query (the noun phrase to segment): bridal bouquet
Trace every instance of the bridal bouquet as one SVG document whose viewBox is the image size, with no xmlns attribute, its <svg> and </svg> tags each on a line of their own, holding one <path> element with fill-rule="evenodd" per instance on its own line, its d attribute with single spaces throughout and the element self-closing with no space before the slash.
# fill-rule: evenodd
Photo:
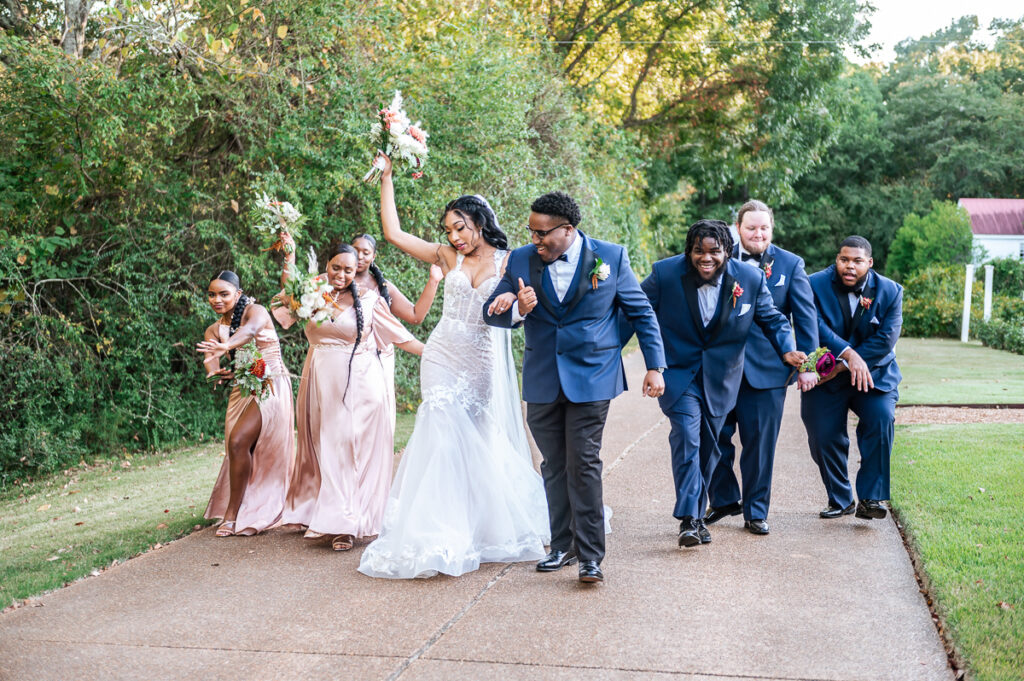
<svg viewBox="0 0 1024 681">
<path fill-rule="evenodd" d="M 307 272 L 303 275 L 294 264 L 288 264 L 288 278 L 283 291 L 274 300 L 274 306 L 286 306 L 291 314 L 297 318 L 315 322 L 318 326 L 330 316 L 330 307 L 339 308 L 330 296 L 333 288 L 327 281 L 326 275 L 320 274 L 315 253 L 311 246 L 307 258 Z"/>
<path fill-rule="evenodd" d="M 256 199 L 251 216 L 254 222 L 254 229 L 274 239 L 273 243 L 265 250 L 283 251 L 289 253 L 293 251 L 294 247 L 284 242 L 281 235 L 286 232 L 296 239 L 306 218 L 288 202 L 277 201 L 268 197 L 264 192 Z"/>
<path fill-rule="evenodd" d="M 273 393 L 272 375 L 267 370 L 266 364 L 254 340 L 236 349 L 233 364 L 234 379 L 230 382 L 232 386 L 238 386 L 241 390 L 257 397 L 257 401 L 262 401 Z"/>
<path fill-rule="evenodd" d="M 827 378 L 834 372 L 836 365 L 836 361 L 834 356 L 827 347 L 819 347 L 803 362 L 799 368 L 799 372 L 813 372 L 821 379 Z"/>
<path fill-rule="evenodd" d="M 414 171 L 412 176 L 415 180 L 422 176 L 422 168 L 428 154 L 426 143 L 427 134 L 421 127 L 419 122 L 412 124 L 403 108 L 403 99 L 400 92 L 396 91 L 393 99 L 389 106 L 381 110 L 372 126 L 369 134 L 375 148 L 381 151 L 395 162 L 402 161 Z M 366 182 L 379 182 L 383 168 L 383 162 L 377 157 L 370 170 L 362 179 Z"/>
</svg>

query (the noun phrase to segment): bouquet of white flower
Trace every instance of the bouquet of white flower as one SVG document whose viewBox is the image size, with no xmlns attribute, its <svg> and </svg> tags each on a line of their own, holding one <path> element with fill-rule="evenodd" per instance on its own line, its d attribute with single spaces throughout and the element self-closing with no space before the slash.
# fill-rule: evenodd
<svg viewBox="0 0 1024 681">
<path fill-rule="evenodd" d="M 285 306 L 294 317 L 315 322 L 318 326 L 331 316 L 330 307 L 340 309 L 330 296 L 333 288 L 327 281 L 326 275 L 320 274 L 315 253 L 311 246 L 307 258 L 308 264 L 306 273 L 302 274 L 294 264 L 288 265 L 288 278 L 283 291 L 273 301 L 274 306 Z"/>
<path fill-rule="evenodd" d="M 300 229 L 305 219 L 292 204 L 272 199 L 262 192 L 254 202 L 251 218 L 254 223 L 253 228 L 263 234 L 268 235 L 275 240 L 266 250 L 292 252 L 293 247 L 282 239 L 282 234 L 286 232 L 296 240 L 300 234 Z"/>
<path fill-rule="evenodd" d="M 397 164 L 400 160 L 413 169 L 412 177 L 418 180 L 423 174 L 421 170 L 428 154 L 426 143 L 427 134 L 422 128 L 420 122 L 412 123 L 403 109 L 403 99 L 400 92 L 396 91 L 393 100 L 389 106 L 379 111 L 377 119 L 371 127 L 370 137 L 375 147 L 389 157 Z M 383 168 L 383 162 L 376 157 L 369 172 L 362 179 L 367 182 L 379 182 Z"/>
</svg>

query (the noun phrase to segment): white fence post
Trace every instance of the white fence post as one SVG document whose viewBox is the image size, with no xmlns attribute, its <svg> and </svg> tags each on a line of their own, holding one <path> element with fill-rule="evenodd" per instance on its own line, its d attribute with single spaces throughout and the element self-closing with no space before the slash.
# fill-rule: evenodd
<svg viewBox="0 0 1024 681">
<path fill-rule="evenodd" d="M 983 320 L 987 322 L 990 321 L 992 309 L 992 296 L 994 265 L 985 265 L 985 280 L 984 303 Z"/>
<path fill-rule="evenodd" d="M 970 315 L 972 291 L 974 278 L 974 264 L 967 264 L 964 289 L 964 297 L 961 336 L 961 341 L 965 343 L 969 340 Z"/>
</svg>

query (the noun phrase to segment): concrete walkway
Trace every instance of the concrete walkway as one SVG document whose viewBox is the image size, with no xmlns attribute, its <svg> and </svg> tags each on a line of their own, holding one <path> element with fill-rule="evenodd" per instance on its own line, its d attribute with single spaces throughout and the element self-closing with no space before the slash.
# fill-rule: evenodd
<svg viewBox="0 0 1024 681">
<path fill-rule="evenodd" d="M 253 538 L 216 539 L 210 528 L 40 599 L 44 607 L 18 609 L 0 617 L 0 679 L 403 679 L 677 679 L 718 681 L 745 679 L 903 681 L 953 679 L 894 521 L 820 520 L 816 514 L 826 501 L 816 469 L 810 461 L 795 392 L 790 395 L 778 450 L 769 537 L 750 536 L 737 516 L 712 526 L 713 543 L 692 549 L 677 549 L 666 423 L 653 400 L 640 398 L 635 389 L 614 401 L 604 440 L 606 501 L 614 510 L 603 585 L 587 588 L 577 583 L 575 566 L 553 574 L 536 573 L 532 564 L 490 565 L 464 577 L 406 581 L 373 580 L 356 572 L 360 550 L 341 555 L 280 530 Z M 637 353 L 626 359 L 632 385 L 640 386 L 641 358 Z"/>
</svg>

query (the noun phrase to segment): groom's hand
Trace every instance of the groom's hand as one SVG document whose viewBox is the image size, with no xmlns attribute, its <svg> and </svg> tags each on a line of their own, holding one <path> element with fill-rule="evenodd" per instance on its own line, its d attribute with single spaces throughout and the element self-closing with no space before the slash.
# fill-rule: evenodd
<svg viewBox="0 0 1024 681">
<path fill-rule="evenodd" d="M 521 277 L 518 278 L 519 288 L 517 296 L 518 300 L 518 309 L 520 316 L 524 317 L 536 307 L 537 303 L 537 297 L 533 287 L 525 285 Z"/>
<path fill-rule="evenodd" d="M 642 393 L 647 396 L 655 398 L 664 394 L 665 386 L 663 375 L 658 371 L 653 369 L 647 371 L 643 383 Z"/>
</svg>

